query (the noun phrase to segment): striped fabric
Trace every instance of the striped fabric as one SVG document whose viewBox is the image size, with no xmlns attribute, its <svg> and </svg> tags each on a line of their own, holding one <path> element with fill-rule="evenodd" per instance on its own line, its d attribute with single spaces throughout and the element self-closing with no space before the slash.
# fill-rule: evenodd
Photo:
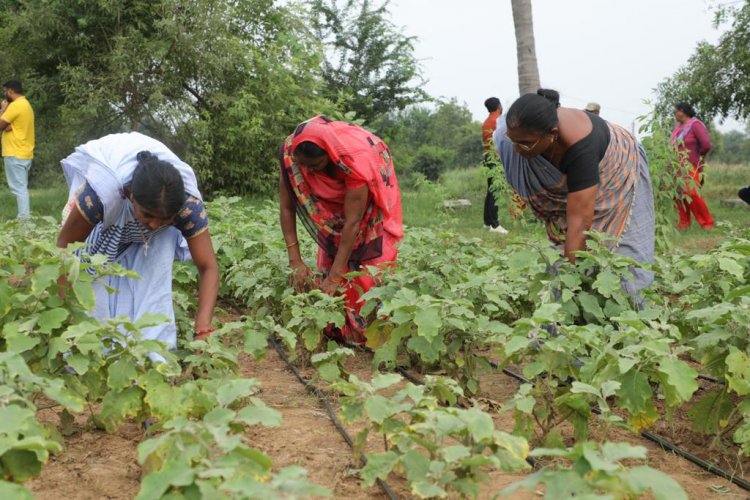
<svg viewBox="0 0 750 500">
<path fill-rule="evenodd" d="M 163 226 L 155 231 L 151 231 L 134 219 L 126 222 L 123 226 L 117 225 L 106 227 L 101 224 L 97 224 L 92 231 L 86 241 L 88 246 L 86 252 L 92 255 L 97 254 L 107 255 L 108 262 L 115 262 L 128 248 L 132 244 L 138 244 L 143 245 L 144 253 L 148 255 L 148 245 L 153 237 L 168 226 Z"/>
<path fill-rule="evenodd" d="M 498 150 L 504 165 L 506 178 L 511 186 L 525 203 L 532 208 L 538 218 L 544 221 L 549 239 L 556 244 L 564 243 L 567 227 L 567 192 L 566 177 L 555 167 L 540 156 L 530 159 L 526 159 L 515 153 L 504 133 L 507 129 L 501 117 L 495 137 Z M 592 229 L 609 235 L 615 241 L 619 240 L 629 224 L 631 210 L 637 187 L 639 165 L 641 161 L 640 146 L 634 136 L 621 126 L 607 122 L 610 132 L 610 143 L 599 165 L 600 180 L 596 197 Z"/>
</svg>

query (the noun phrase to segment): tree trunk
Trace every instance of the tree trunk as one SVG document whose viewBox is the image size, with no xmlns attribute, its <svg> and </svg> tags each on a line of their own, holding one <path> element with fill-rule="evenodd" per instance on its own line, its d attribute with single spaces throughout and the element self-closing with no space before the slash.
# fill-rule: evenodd
<svg viewBox="0 0 750 500">
<path fill-rule="evenodd" d="M 531 0 L 511 0 L 517 48 L 518 74 L 519 91 L 520 95 L 528 93 L 535 93 L 540 86 L 540 80 L 535 48 Z"/>
</svg>

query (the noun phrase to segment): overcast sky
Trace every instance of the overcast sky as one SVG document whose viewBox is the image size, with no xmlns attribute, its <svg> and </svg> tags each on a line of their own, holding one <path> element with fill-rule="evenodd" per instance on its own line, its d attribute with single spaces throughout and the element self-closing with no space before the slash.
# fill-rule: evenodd
<svg viewBox="0 0 750 500">
<path fill-rule="evenodd" d="M 738 3 L 732 0 L 555 0 L 532 0 L 536 49 L 542 86 L 559 90 L 562 105 L 583 108 L 588 101 L 596 101 L 602 105 L 602 117 L 629 127 L 635 119 L 648 111 L 643 99 L 654 99 L 653 88 L 685 63 L 699 41 L 716 42 L 722 30 L 713 29 L 713 5 Z M 427 92 L 432 96 L 453 97 L 467 104 L 476 119 L 484 119 L 486 112 L 483 106 L 484 98 L 498 96 L 506 109 L 518 95 L 516 45 L 510 0 L 391 0 L 391 20 L 407 34 L 417 37 L 416 54 L 423 67 Z M 729 121 L 719 127 L 723 130 L 741 127 L 735 121 Z"/>
</svg>

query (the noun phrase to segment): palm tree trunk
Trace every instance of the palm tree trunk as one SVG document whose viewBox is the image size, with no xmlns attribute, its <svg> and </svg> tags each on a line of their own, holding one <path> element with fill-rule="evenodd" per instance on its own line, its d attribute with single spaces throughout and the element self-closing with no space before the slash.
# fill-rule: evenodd
<svg viewBox="0 0 750 500">
<path fill-rule="evenodd" d="M 540 85 L 539 73 L 535 49 L 531 0 L 511 0 L 517 47 L 518 75 L 519 91 L 520 95 L 536 92 Z"/>
</svg>

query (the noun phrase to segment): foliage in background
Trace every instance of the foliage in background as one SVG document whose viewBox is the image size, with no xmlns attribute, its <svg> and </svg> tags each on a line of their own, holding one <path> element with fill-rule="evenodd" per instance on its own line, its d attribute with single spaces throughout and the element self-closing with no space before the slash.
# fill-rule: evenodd
<svg viewBox="0 0 750 500">
<path fill-rule="evenodd" d="M 674 200 L 684 198 L 683 189 L 687 182 L 693 182 L 684 180 L 686 175 L 677 151 L 671 144 L 671 128 L 657 108 L 652 110 L 651 114 L 638 120 L 643 122 L 639 131 L 644 137 L 640 140 L 648 157 L 654 200 L 656 243 L 657 248 L 664 249 L 671 247 L 671 241 L 676 231 L 677 209 Z"/>
<path fill-rule="evenodd" d="M 727 31 L 719 37 L 718 42 L 714 45 L 707 42 L 701 42 L 687 62 L 672 77 L 668 78 L 657 86 L 659 101 L 657 108 L 663 113 L 668 113 L 676 102 L 685 101 L 691 102 L 702 116 L 732 116 L 739 119 L 746 118 L 750 113 L 750 45 L 750 1 L 745 0 L 742 6 L 730 6 L 739 2 L 730 2 L 716 10 L 715 26 L 729 23 Z"/>
<path fill-rule="evenodd" d="M 469 167 L 480 163 L 482 154 L 481 133 L 481 124 L 473 120 L 471 113 L 465 104 L 460 104 L 453 99 L 449 101 L 438 102 L 436 106 L 413 106 L 402 111 L 385 114 L 371 124 L 371 128 L 387 142 L 393 153 L 400 179 L 408 184 L 418 174 L 434 181 L 448 169 Z"/>
<path fill-rule="evenodd" d="M 318 112 L 335 112 L 337 108 L 321 95 L 322 81 L 318 75 L 323 48 L 310 34 L 299 15 L 287 7 L 279 6 L 272 0 L 258 0 L 227 3 L 219 0 L 171 0 L 120 2 L 85 0 L 31 0 L 27 2 L 0 2 L 0 39 L 6 47 L 0 66 L 1 73 L 22 79 L 37 116 L 39 148 L 37 154 L 35 175 L 56 170 L 58 161 L 71 152 L 75 145 L 111 132 L 138 130 L 161 140 L 195 167 L 205 191 L 268 192 L 273 189 L 276 169 L 275 158 L 279 142 L 301 121 Z"/>
<path fill-rule="evenodd" d="M 421 69 L 414 53 L 415 38 L 404 35 L 388 18 L 389 0 L 311 0 L 310 5 L 312 30 L 316 39 L 323 43 L 326 49 L 326 56 L 322 64 L 322 76 L 325 83 L 324 94 L 330 101 L 340 103 L 345 110 L 355 112 L 358 118 L 370 123 L 382 114 L 403 109 L 407 106 L 427 100 L 428 96 L 422 89 Z"/>
<path fill-rule="evenodd" d="M 709 160 L 713 163 L 719 162 L 723 163 L 734 164 L 750 163 L 750 121 L 745 126 L 745 131 L 735 130 L 724 133 L 718 133 L 719 141 L 714 145 L 714 149 L 709 156 Z M 711 137 L 713 143 L 715 137 Z M 750 181 L 750 175 L 747 180 Z"/>
</svg>

